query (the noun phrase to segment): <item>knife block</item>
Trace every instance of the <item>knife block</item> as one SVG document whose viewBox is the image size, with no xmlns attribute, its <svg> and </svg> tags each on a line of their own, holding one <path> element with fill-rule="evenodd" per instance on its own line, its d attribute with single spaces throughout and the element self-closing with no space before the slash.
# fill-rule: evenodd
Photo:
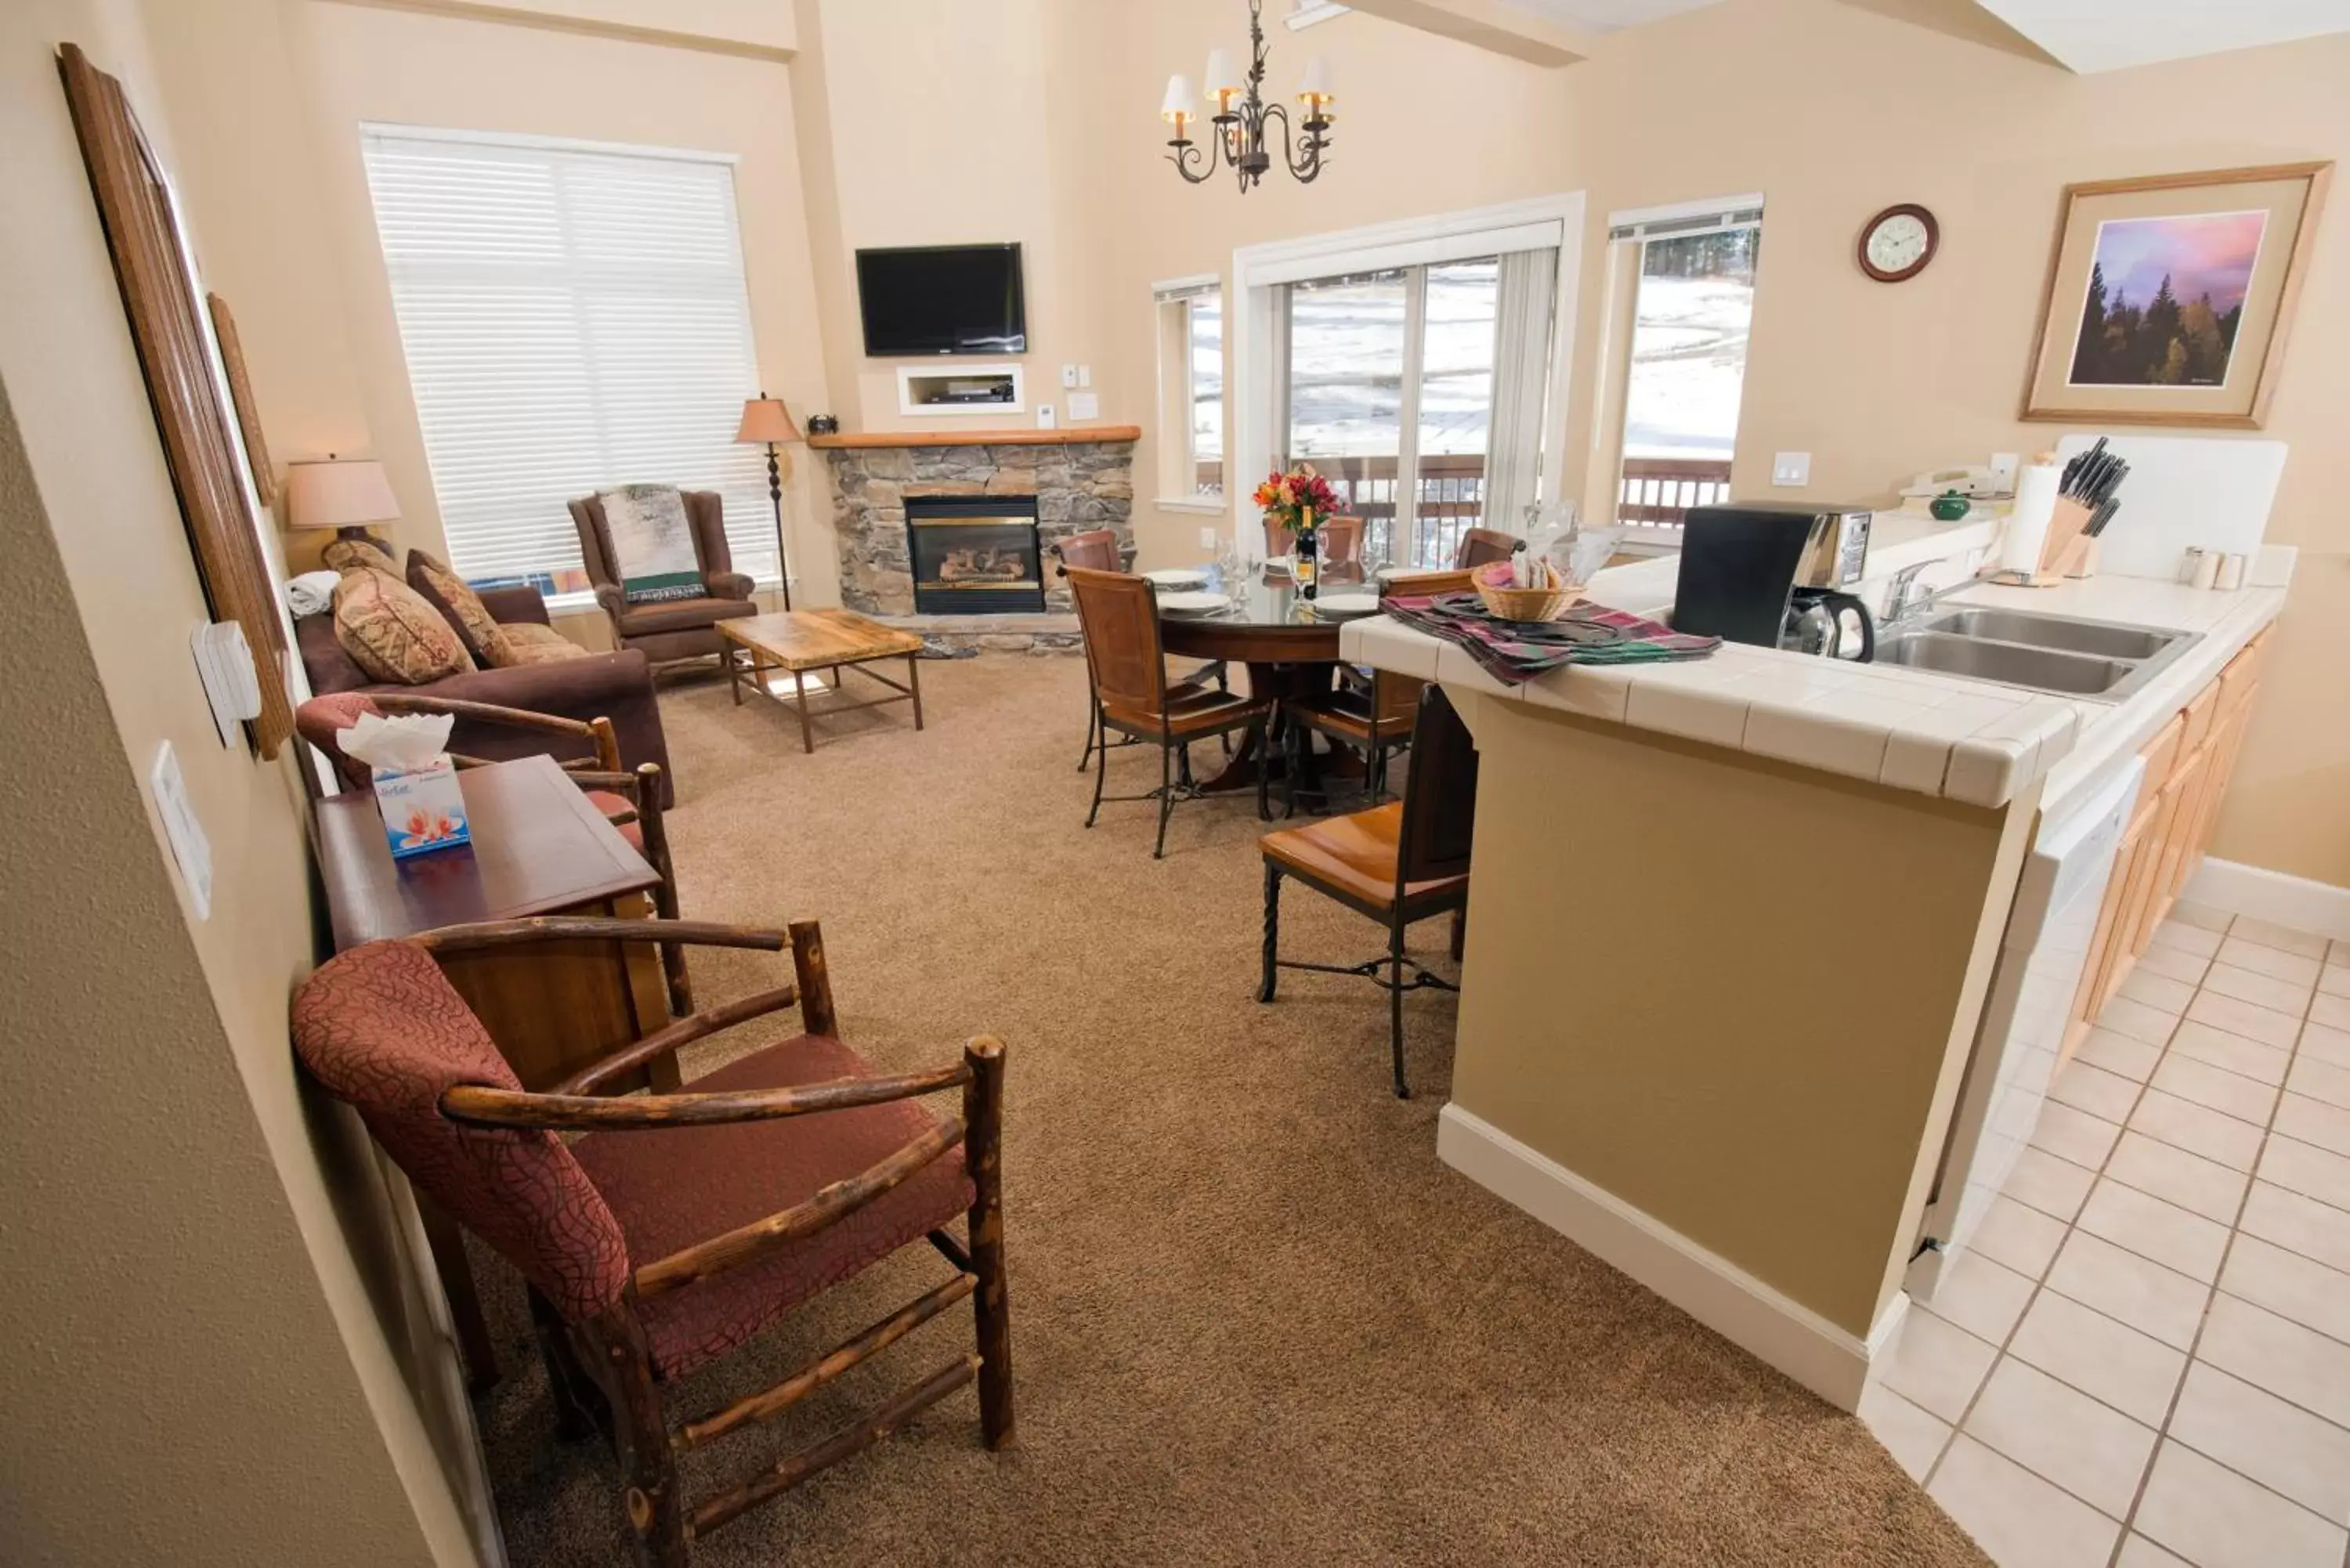
<svg viewBox="0 0 2350 1568">
<path fill-rule="evenodd" d="M 2036 569 L 2030 574 L 2002 573 L 1995 579 L 2017 586 L 2044 587 L 2059 586 L 2068 578 L 2084 575 L 2083 563 L 2095 540 L 2085 532 L 2092 514 L 2090 508 L 2079 502 L 2061 495 L 2054 504 Z"/>
</svg>

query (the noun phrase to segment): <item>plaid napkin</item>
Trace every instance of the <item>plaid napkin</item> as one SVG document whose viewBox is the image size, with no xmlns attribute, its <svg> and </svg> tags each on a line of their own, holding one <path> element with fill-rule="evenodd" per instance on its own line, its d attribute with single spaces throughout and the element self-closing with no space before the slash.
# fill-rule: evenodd
<svg viewBox="0 0 2350 1568">
<path fill-rule="evenodd" d="M 1552 622 L 1519 622 L 1494 618 L 1476 593 L 1383 598 L 1380 607 L 1401 622 L 1461 646 L 1491 676 L 1510 685 L 1522 684 L 1548 670 L 1570 664 L 1607 665 L 1704 659 L 1721 645 L 1721 638 L 1679 634 L 1664 624 L 1588 602 Z"/>
</svg>

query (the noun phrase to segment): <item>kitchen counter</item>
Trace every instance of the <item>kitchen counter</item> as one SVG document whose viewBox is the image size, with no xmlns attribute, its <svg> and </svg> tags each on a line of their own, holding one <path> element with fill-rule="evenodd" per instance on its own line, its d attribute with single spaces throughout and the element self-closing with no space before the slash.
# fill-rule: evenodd
<svg viewBox="0 0 2350 1568">
<path fill-rule="evenodd" d="M 1921 670 L 1827 660 L 1796 653 L 1728 643 L 1711 659 L 1680 663 L 1560 669 L 1514 689 L 1491 678 L 1460 648 L 1383 617 L 1350 623 L 1340 633 L 1343 656 L 1378 668 L 1970 805 L 2002 806 L 2044 779 L 2061 794 L 2086 781 L 2106 761 L 2153 733 L 2184 698 L 2279 613 L 2282 586 L 2220 592 L 2139 579 L 2097 577 L 2043 589 L 1978 586 L 1951 595 L 1945 604 L 1976 604 L 2199 631 L 2204 639 L 2123 703 L 2047 695 Z M 1661 617 L 1671 606 L 1679 560 L 1662 557 L 1597 573 L 1588 591 L 1593 601 L 1645 616 Z M 1961 549 L 1980 526 L 1954 524 L 1949 535 L 1902 543 Z M 2065 766 L 2088 739 L 2096 742 L 2085 763 Z M 1929 553 L 1902 565 L 1940 558 Z"/>
</svg>

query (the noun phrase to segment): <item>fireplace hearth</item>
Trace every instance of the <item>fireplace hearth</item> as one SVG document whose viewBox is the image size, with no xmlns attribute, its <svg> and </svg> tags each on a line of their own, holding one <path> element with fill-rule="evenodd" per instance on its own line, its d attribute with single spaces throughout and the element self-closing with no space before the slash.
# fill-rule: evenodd
<svg viewBox="0 0 2350 1568">
<path fill-rule="evenodd" d="M 925 615 L 1043 613 L 1046 608 L 1036 501 L 1033 496 L 909 497 L 904 502 L 915 610 Z"/>
</svg>

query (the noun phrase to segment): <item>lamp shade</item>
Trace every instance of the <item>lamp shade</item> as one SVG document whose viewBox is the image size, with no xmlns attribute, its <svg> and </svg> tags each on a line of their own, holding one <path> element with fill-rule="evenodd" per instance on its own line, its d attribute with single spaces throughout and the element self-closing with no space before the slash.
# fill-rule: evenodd
<svg viewBox="0 0 2350 1568">
<path fill-rule="evenodd" d="M 296 529 L 327 529 L 348 527 L 399 519 L 400 511 L 381 463 L 371 460 L 331 460 L 289 462 L 286 488 L 285 524 Z"/>
<path fill-rule="evenodd" d="M 790 411 L 781 400 L 762 397 L 745 400 L 736 441 L 749 443 L 786 443 L 801 441 L 801 433 Z"/>
<path fill-rule="evenodd" d="M 1170 123 L 1198 118 L 1199 107 L 1188 78 L 1177 74 L 1170 78 L 1161 110 L 1161 118 Z"/>
<path fill-rule="evenodd" d="M 1329 99 L 1335 96 L 1332 75 L 1326 57 L 1313 56 L 1307 61 L 1299 90 L 1299 97 Z"/>
<path fill-rule="evenodd" d="M 1228 50 L 1215 47 L 1209 55 L 1202 83 L 1202 89 L 1211 96 L 1236 94 L 1242 89 L 1240 77 Z"/>
</svg>

